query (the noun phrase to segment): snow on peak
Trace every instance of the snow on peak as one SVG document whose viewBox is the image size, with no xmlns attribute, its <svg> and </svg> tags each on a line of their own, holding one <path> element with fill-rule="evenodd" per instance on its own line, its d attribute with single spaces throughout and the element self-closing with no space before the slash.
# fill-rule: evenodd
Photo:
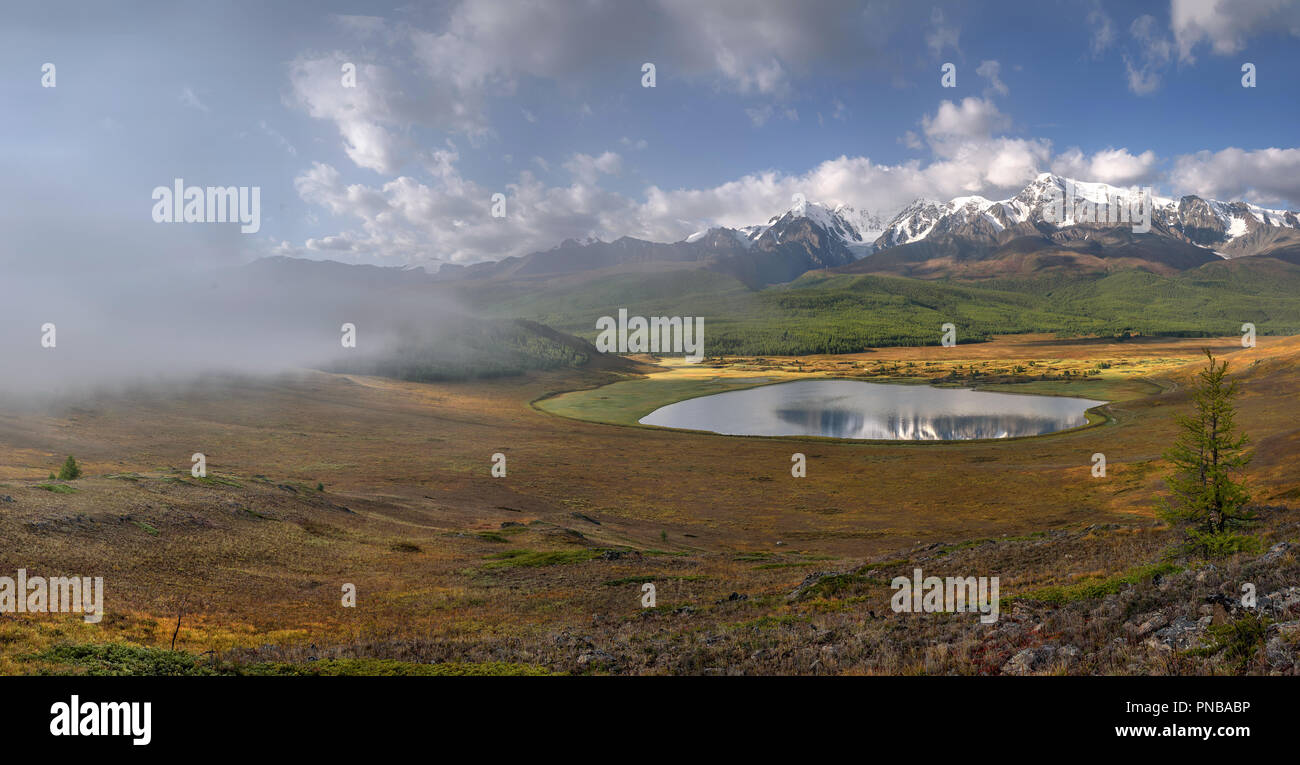
<svg viewBox="0 0 1300 765">
<path fill-rule="evenodd" d="M 1147 189 L 1078 180 L 1044 171 L 1014 196 L 996 201 L 974 193 L 946 200 L 916 199 L 888 220 L 849 204 L 808 201 L 796 204 L 762 224 L 727 230 L 743 245 L 751 244 L 770 232 L 779 238 L 787 223 L 804 218 L 833 235 L 860 256 L 879 248 L 912 243 L 934 235 L 954 233 L 969 236 L 991 236 L 1022 223 L 1072 226 L 1082 222 L 1109 220 L 1108 214 L 1100 218 L 1076 217 L 1075 211 L 1117 204 L 1128 206 L 1139 204 Z M 1243 202 L 1228 203 L 1191 196 L 1173 198 L 1150 195 L 1151 220 L 1166 230 L 1206 248 L 1231 241 L 1265 226 L 1300 228 L 1300 215 L 1293 211 L 1269 209 Z M 700 241 L 712 228 L 688 236 L 686 242 Z"/>
</svg>

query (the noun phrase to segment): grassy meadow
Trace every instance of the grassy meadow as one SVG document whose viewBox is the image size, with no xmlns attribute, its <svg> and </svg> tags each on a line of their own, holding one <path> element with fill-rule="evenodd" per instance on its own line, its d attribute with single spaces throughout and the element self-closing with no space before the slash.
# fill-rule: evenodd
<svg viewBox="0 0 1300 765">
<path fill-rule="evenodd" d="M 121 392 L 51 412 L 7 412 L 0 422 L 0 571 L 105 576 L 106 616 L 97 626 L 73 616 L 8 615 L 0 619 L 0 673 L 430 674 L 1007 673 L 1026 649 L 1046 652 L 1035 673 L 1235 673 L 1225 651 L 1153 642 L 1142 626 L 1154 612 L 1200 618 L 1207 596 L 1233 592 L 1245 575 L 1267 594 L 1296 581 L 1295 552 L 1259 563 L 1276 544 L 1296 541 L 1300 520 L 1299 338 L 1263 337 L 1255 349 L 1242 349 L 1238 338 L 1116 340 L 1025 335 L 953 347 L 882 347 L 851 356 L 729 357 L 694 366 L 642 358 L 634 369 L 556 368 L 509 378 L 423 383 L 316 371 L 261 380 L 229 377 L 194 389 Z M 664 400 L 806 375 L 918 381 L 1107 399 L 1107 424 L 1049 436 L 1004 442 L 880 443 L 737 438 L 621 425 Z M 1240 423 L 1258 451 L 1247 475 L 1261 516 L 1250 532 L 1258 547 L 1214 564 L 1174 553 L 1178 535 L 1154 517 L 1176 413 L 1189 409 L 1186 386 L 1205 344 L 1230 361 L 1241 384 Z M 888 581 L 916 566 L 932 573 L 1000 576 L 1005 614 L 992 628 L 967 615 L 893 614 Z M 73 453 L 85 474 L 73 482 L 48 478 Z M 794 450 L 808 454 L 808 477 L 794 480 L 788 467 Z M 208 479 L 189 476 L 189 456 L 207 454 Z M 1092 478 L 1090 456 L 1107 454 L 1108 476 Z M 492 477 L 493 454 L 506 455 L 507 476 Z M 644 583 L 657 587 L 655 607 L 641 604 Z M 356 586 L 356 607 L 342 606 L 342 587 Z M 1243 671 L 1279 671 L 1263 657 Z"/>
</svg>

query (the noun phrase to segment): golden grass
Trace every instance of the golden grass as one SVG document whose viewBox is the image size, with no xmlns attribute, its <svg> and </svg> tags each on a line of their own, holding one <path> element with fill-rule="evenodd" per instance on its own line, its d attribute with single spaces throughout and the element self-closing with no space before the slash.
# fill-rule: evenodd
<svg viewBox="0 0 1300 765">
<path fill-rule="evenodd" d="M 866 365 L 867 374 L 943 377 L 958 367 L 1028 364 L 1055 372 L 1111 364 L 1099 377 L 1086 382 L 1033 382 L 1045 392 L 1104 385 L 1119 393 L 1110 408 L 1114 424 L 1030 441 L 961 444 L 811 443 L 619 427 L 551 416 L 530 402 L 566 390 L 595 387 L 621 378 L 587 370 L 532 375 L 522 379 L 431 385 L 303 372 L 273 380 L 224 379 L 186 392 L 157 389 L 79 402 L 77 410 L 0 414 L 0 575 L 22 568 L 46 574 L 104 575 L 108 617 L 97 627 L 70 617 L 0 618 L 0 673 L 32 671 L 20 657 L 57 642 L 121 641 L 167 647 L 181 612 L 177 648 L 291 657 L 325 653 L 494 661 L 510 650 L 544 653 L 557 636 L 590 630 L 620 645 L 637 646 L 642 631 L 676 635 L 684 654 L 705 650 L 678 620 L 738 623 L 787 614 L 783 596 L 809 572 L 841 569 L 941 542 L 1023 537 L 1047 530 L 1115 522 L 1102 544 L 1078 543 L 1068 564 L 1058 555 L 1042 561 L 1025 551 L 982 564 L 1004 568 L 1008 591 L 1068 584 L 1144 564 L 1169 541 L 1150 524 L 1153 495 L 1161 488 L 1160 455 L 1175 434 L 1171 414 L 1187 407 L 1185 385 L 1207 341 L 1051 342 L 1046 337 L 999 338 L 992 343 L 954 348 L 892 348 L 852 357 L 728 361 L 722 366 L 683 367 L 667 362 L 651 376 L 687 383 L 842 374 L 844 363 Z M 1300 503 L 1300 338 L 1260 338 L 1260 348 L 1245 351 L 1228 339 L 1214 344 L 1244 382 L 1240 421 L 1260 451 L 1250 473 L 1257 497 L 1293 507 Z M 824 604 L 809 618 L 840 624 L 884 603 L 877 590 L 859 594 L 867 600 Z M 77 494 L 55 494 L 38 488 L 65 456 L 72 453 L 84 467 Z M 924 658 L 882 655 L 874 668 L 837 664 L 844 671 L 927 671 Z M 604 583 L 638 577 L 658 581 L 658 610 L 643 616 L 637 583 Z M 536 552 L 554 565 L 498 566 L 505 548 Z M 210 474 L 231 482 L 188 481 L 189 455 L 207 454 Z M 769 622 L 777 638 L 799 642 L 807 623 Z M 790 453 L 808 454 L 808 479 L 789 477 Z M 1106 453 L 1110 475 L 1092 479 L 1090 455 Z M 508 455 L 508 477 L 490 476 L 492 453 Z M 807 667 L 800 659 L 762 663 L 770 672 Z M 342 608 L 341 587 L 356 584 L 357 608 Z M 735 590 L 749 599 L 714 605 Z M 673 609 L 690 605 L 697 617 L 674 615 Z M 956 659 L 930 656 L 931 667 Z"/>
</svg>

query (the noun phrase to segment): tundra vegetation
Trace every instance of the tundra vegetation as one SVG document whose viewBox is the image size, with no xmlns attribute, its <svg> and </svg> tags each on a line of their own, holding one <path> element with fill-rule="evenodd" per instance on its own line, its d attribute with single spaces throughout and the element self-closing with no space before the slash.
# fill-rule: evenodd
<svg viewBox="0 0 1300 765">
<path fill-rule="evenodd" d="M 1256 348 L 1241 348 L 1240 339 L 1081 338 L 1025 335 L 954 347 L 883 347 L 843 356 L 716 356 L 697 366 L 670 359 L 608 360 L 472 381 L 415 382 L 347 373 L 306 372 L 269 379 L 231 377 L 200 387 L 108 392 L 54 413 L 8 413 L 0 429 L 0 570 L 104 577 L 105 617 L 95 626 L 69 614 L 4 614 L 0 619 L 0 672 L 203 674 L 797 673 L 902 674 L 1295 674 L 1300 606 L 1298 428 L 1300 337 L 1261 337 Z M 610 424 L 668 397 L 775 379 L 846 376 L 1109 399 L 1106 425 L 1024 440 L 937 444 L 731 437 Z M 1223 504 L 1222 529 L 1252 541 L 1226 549 L 1186 544 L 1206 518 L 1166 519 L 1158 500 L 1186 507 L 1164 481 L 1186 474 L 1170 444 L 1196 443 L 1182 418 L 1199 418 L 1207 345 L 1222 373 L 1207 401 L 1231 402 L 1232 428 L 1215 431 L 1226 444 L 1249 432 L 1254 456 L 1245 468 L 1250 500 Z M 998 622 L 980 625 L 977 614 L 893 614 L 889 582 L 918 568 L 936 577 L 999 576 L 1002 601 Z M 43 479 L 70 452 L 84 473 L 74 484 Z M 188 458 L 201 445 L 209 460 L 209 481 L 192 478 Z M 790 477 L 792 452 L 807 454 L 807 478 Z M 491 477 L 494 453 L 509 456 L 508 478 Z M 1095 453 L 1107 455 L 1106 477 L 1090 474 Z M 642 607 L 645 583 L 656 585 L 654 607 Z M 355 585 L 356 607 L 341 605 L 346 584 Z M 587 412 L 559 411 L 581 395 Z"/>
</svg>

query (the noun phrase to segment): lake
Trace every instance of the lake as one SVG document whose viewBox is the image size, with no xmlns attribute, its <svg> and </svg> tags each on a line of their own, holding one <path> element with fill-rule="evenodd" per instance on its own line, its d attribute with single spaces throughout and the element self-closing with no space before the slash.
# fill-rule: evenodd
<svg viewBox="0 0 1300 765">
<path fill-rule="evenodd" d="M 900 440 L 960 440 L 1019 437 L 1049 433 L 1085 425 L 1087 409 L 1107 402 L 1079 398 L 987 392 L 961 388 L 938 388 L 925 385 L 882 384 L 850 380 L 802 380 L 698 397 L 666 405 L 638 420 L 642 424 L 736 435 L 789 436 L 820 436 L 851 439 Z"/>
</svg>

